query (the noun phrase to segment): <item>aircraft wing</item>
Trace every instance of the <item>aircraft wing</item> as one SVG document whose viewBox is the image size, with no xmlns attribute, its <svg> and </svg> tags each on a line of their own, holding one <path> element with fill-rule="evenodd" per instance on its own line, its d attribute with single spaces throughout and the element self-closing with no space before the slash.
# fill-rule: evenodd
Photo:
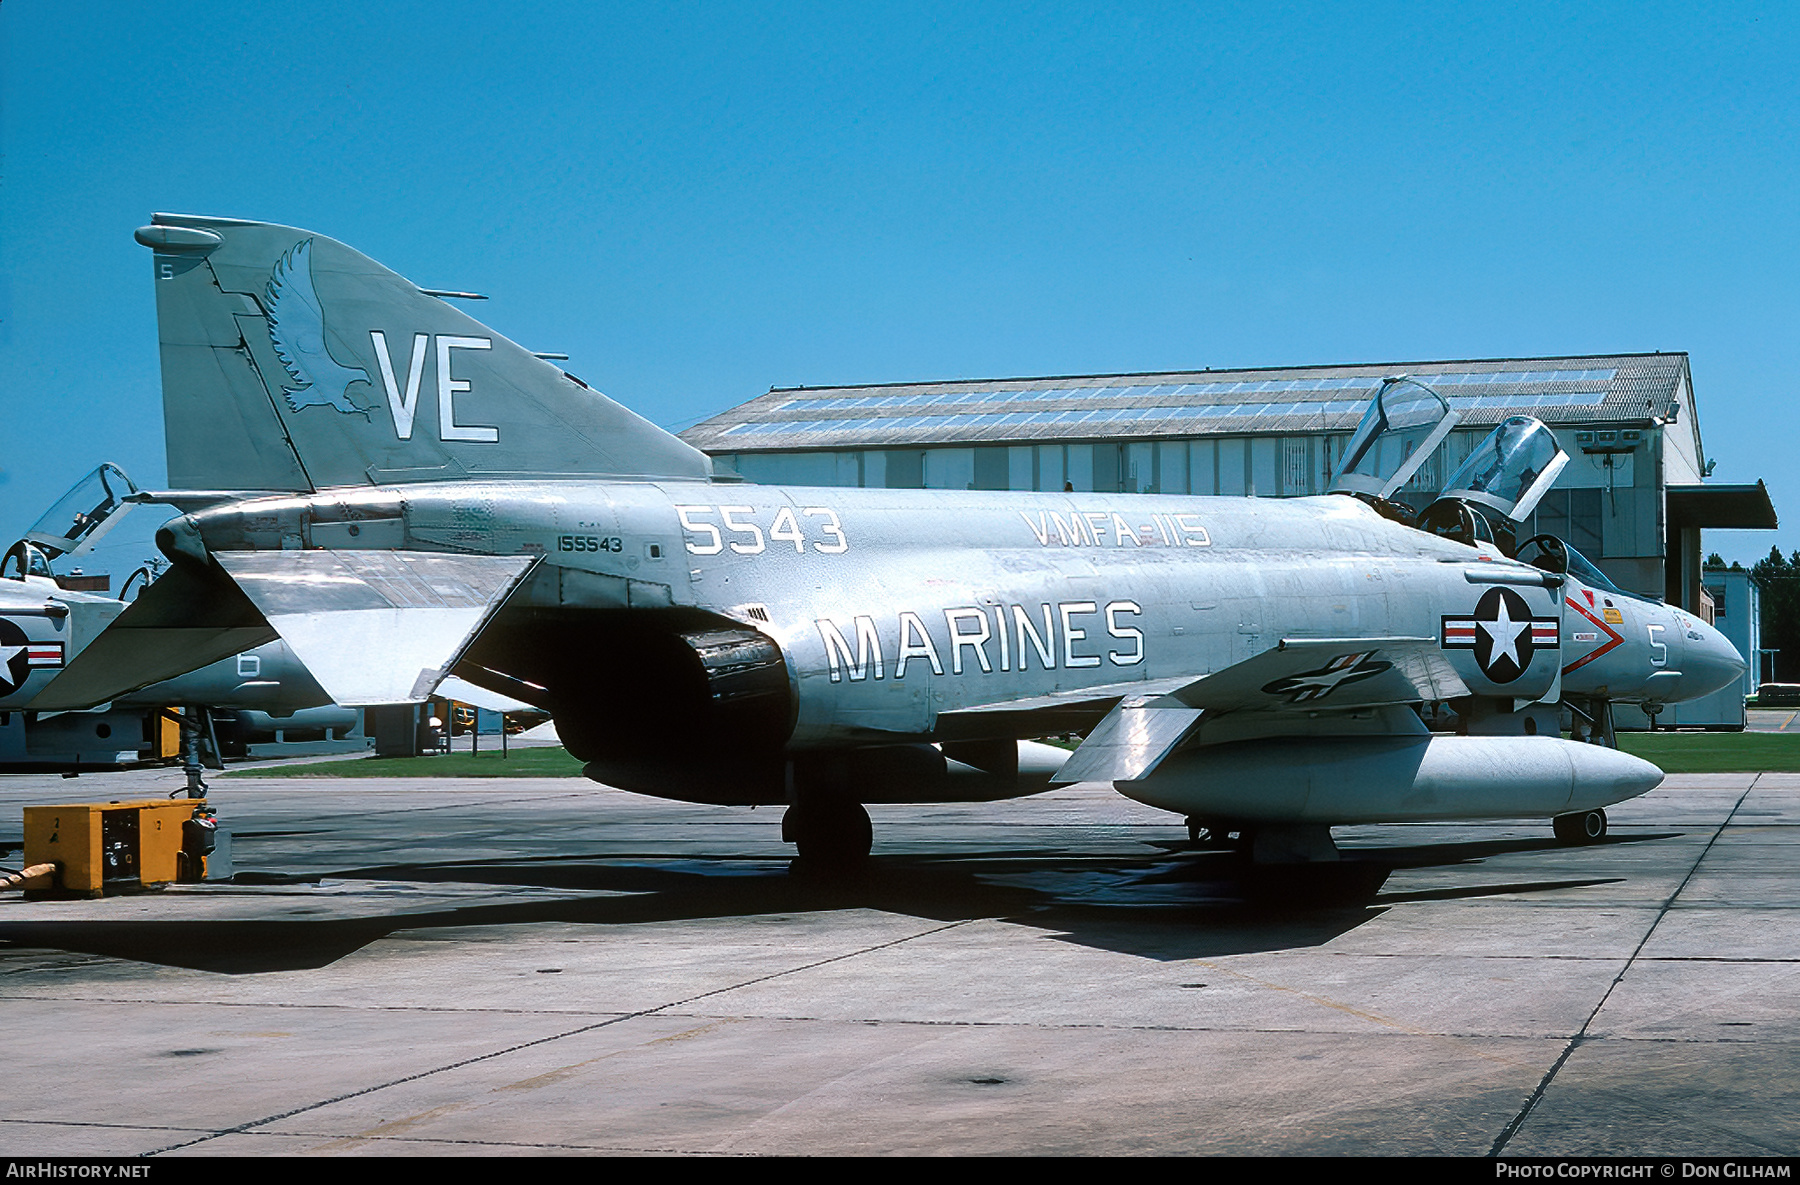
<svg viewBox="0 0 1800 1185">
<path fill-rule="evenodd" d="M 1120 699 L 1052 780 L 1056 782 L 1139 780 L 1149 774 L 1193 733 L 1203 717 L 1243 711 L 1313 715 L 1449 699 L 1469 693 L 1433 638 L 1404 638 L 1287 640 L 1247 660 L 1160 694 L 1138 694 Z"/>
<path fill-rule="evenodd" d="M 215 564 L 203 573 L 179 564 L 152 585 L 29 706 L 40 711 L 90 706 L 281 637 L 337 704 L 352 706 L 420 701 L 428 696 L 537 559 L 533 556 L 476 556 L 439 553 L 317 550 L 213 553 Z"/>
</svg>

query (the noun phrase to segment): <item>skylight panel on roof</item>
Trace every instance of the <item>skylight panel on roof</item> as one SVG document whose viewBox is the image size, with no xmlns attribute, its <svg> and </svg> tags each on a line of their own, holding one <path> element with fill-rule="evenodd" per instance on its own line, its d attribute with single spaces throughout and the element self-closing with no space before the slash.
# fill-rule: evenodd
<svg viewBox="0 0 1800 1185">
<path fill-rule="evenodd" d="M 1380 383 L 1375 376 L 1338 374 L 1307 377 L 1208 378 L 1204 381 L 1098 380 L 1055 382 L 1006 388 L 977 385 L 944 390 L 846 390 L 782 398 L 757 406 L 763 420 L 748 420 L 718 429 L 718 436 L 759 442 L 783 436 L 840 440 L 847 434 L 893 439 L 910 434 L 1026 428 L 1071 436 L 1085 427 L 1099 435 L 1113 424 L 1129 432 L 1133 426 L 1170 421 L 1158 431 L 1178 431 L 1184 422 L 1199 427 L 1222 417 L 1286 423 L 1290 432 L 1297 417 L 1313 423 L 1362 412 L 1366 393 Z M 1441 388 L 1457 409 L 1491 415 L 1498 411 L 1591 406 L 1603 403 L 1620 372 L 1616 367 L 1589 366 L 1565 369 L 1450 371 L 1418 375 L 1419 382 Z M 1062 403 L 1062 410 L 1033 411 L 1045 403 Z M 860 415 L 838 419 L 816 417 L 852 411 Z M 1512 384 L 1513 394 L 1495 393 L 1496 384 Z M 1554 394 L 1543 389 L 1551 384 L 1562 389 Z M 1180 407 L 1182 400 L 1207 400 Z M 1121 406 L 1155 401 L 1156 406 Z"/>
</svg>

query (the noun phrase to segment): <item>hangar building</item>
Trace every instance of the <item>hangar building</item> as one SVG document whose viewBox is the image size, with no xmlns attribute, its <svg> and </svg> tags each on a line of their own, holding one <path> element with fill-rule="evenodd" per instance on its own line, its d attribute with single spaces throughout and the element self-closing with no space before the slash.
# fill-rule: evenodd
<svg viewBox="0 0 1800 1185">
<path fill-rule="evenodd" d="M 1418 362 L 778 389 L 686 430 L 684 438 L 751 481 L 799 485 L 1297 496 L 1324 492 L 1365 404 L 1383 378 L 1404 373 L 1437 389 L 1462 418 L 1443 446 L 1409 483 L 1403 497 L 1421 509 L 1480 440 L 1509 414 L 1528 413 L 1550 426 L 1572 459 L 1521 535 L 1552 532 L 1570 541 L 1622 588 L 1669 601 L 1712 621 L 1711 602 L 1702 582 L 1700 532 L 1705 527 L 1775 527 L 1774 509 L 1763 486 L 1710 484 L 1686 353 Z"/>
</svg>

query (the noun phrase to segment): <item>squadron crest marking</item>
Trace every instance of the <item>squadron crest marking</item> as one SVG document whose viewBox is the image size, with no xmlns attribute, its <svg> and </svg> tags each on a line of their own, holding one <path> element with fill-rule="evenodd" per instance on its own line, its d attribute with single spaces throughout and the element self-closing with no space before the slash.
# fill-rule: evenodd
<svg viewBox="0 0 1800 1185">
<path fill-rule="evenodd" d="M 326 405 L 343 414 L 369 416 L 369 409 L 358 406 L 347 397 L 348 386 L 355 382 L 371 383 L 367 370 L 342 365 L 331 355 L 325 337 L 324 313 L 313 285 L 310 263 L 311 238 L 294 245 L 275 265 L 265 290 L 270 341 L 294 385 L 282 387 L 284 398 L 295 413 L 309 406 Z"/>
<path fill-rule="evenodd" d="M 1263 686 L 1262 690 L 1268 694 L 1285 696 L 1289 703 L 1304 703 L 1324 698 L 1340 687 L 1366 679 L 1390 669 L 1393 664 L 1383 661 L 1374 661 L 1375 650 L 1337 656 L 1317 670 L 1302 672 L 1275 680 Z"/>
</svg>

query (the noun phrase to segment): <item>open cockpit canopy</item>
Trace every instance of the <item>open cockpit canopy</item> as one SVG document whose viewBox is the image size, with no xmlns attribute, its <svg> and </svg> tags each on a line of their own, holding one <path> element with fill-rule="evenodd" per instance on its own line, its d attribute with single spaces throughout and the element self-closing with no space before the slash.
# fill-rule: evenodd
<svg viewBox="0 0 1800 1185">
<path fill-rule="evenodd" d="M 1414 379 L 1401 376 L 1384 379 L 1348 444 L 1330 492 L 1349 493 L 1386 501 L 1420 468 L 1460 419 L 1441 395 Z"/>
<path fill-rule="evenodd" d="M 1494 429 L 1472 452 L 1451 477 L 1437 499 L 1419 515 L 1416 525 L 1422 530 L 1471 545 L 1490 541 L 1508 556 L 1515 555 L 1516 526 L 1529 516 L 1569 461 L 1548 426 L 1529 416 L 1512 416 Z"/>
<path fill-rule="evenodd" d="M 1439 498 L 1454 498 L 1482 504 L 1517 522 L 1527 519 L 1568 461 L 1550 429 L 1536 419 L 1523 415 L 1509 417 L 1489 434 L 1450 478 Z"/>
<path fill-rule="evenodd" d="M 129 505 L 125 499 L 138 492 L 136 486 L 119 466 L 104 462 L 75 483 L 6 553 L 0 564 L 0 576 L 17 579 L 25 575 L 51 576 L 49 562 L 64 555 L 81 555 L 92 549 L 102 536 L 116 525 Z"/>
</svg>

